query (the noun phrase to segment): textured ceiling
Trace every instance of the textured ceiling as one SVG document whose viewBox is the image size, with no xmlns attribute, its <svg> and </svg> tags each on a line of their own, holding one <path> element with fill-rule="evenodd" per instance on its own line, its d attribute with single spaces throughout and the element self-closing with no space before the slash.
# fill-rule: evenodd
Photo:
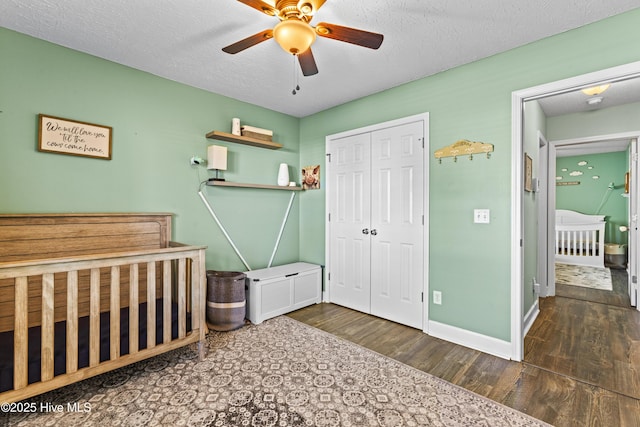
<svg viewBox="0 0 640 427">
<path fill-rule="evenodd" d="M 223 47 L 275 25 L 277 20 L 234 0 L 1 0 L 0 5 L 0 26 L 27 34 L 176 81 L 298 117 L 303 117 L 334 106 L 562 32 L 639 7 L 640 0 L 531 0 L 527 1 L 499 0 L 370 0 L 362 1 L 328 0 L 313 19 L 312 24 L 323 21 L 384 34 L 385 38 L 380 50 L 372 50 L 320 37 L 312 47 L 319 71 L 317 75 L 299 78 L 301 90 L 295 95 L 291 94 L 299 67 L 272 39 L 234 55 L 222 53 Z"/>
</svg>

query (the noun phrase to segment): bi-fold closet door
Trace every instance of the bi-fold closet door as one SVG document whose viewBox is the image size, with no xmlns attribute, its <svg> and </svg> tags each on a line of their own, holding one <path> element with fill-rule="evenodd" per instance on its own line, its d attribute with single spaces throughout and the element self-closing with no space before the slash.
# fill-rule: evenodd
<svg viewBox="0 0 640 427">
<path fill-rule="evenodd" d="M 328 143 L 329 162 L 328 175 L 328 249 L 329 297 L 331 302 L 418 328 L 423 327 L 424 255 L 424 120 L 412 122 L 332 139 Z"/>
</svg>

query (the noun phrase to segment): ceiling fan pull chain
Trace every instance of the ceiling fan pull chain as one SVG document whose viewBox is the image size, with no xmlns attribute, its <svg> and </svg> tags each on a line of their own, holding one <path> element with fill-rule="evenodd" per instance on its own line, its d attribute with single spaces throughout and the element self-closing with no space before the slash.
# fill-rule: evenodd
<svg viewBox="0 0 640 427">
<path fill-rule="evenodd" d="M 292 91 L 292 95 L 296 95 L 298 90 L 300 90 L 299 81 L 299 75 L 297 71 L 297 63 L 296 65 L 297 56 L 292 54 L 293 58 L 293 82 L 294 82 L 296 86 L 295 87 Z"/>
<path fill-rule="evenodd" d="M 292 55 L 293 59 L 293 81 L 295 84 L 296 74 L 296 62 L 295 64 L 296 56 L 294 55 Z M 292 95 L 296 95 L 296 90 L 295 87 L 292 91 Z"/>
</svg>

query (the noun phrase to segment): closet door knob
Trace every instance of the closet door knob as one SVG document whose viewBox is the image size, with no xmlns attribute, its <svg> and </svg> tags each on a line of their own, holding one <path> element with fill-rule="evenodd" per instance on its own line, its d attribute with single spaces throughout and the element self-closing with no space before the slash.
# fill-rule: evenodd
<svg viewBox="0 0 640 427">
<path fill-rule="evenodd" d="M 368 228 L 364 228 L 362 231 L 363 234 L 369 234 L 369 232 Z"/>
<path fill-rule="evenodd" d="M 371 235 L 375 236 L 376 234 L 377 236 L 377 231 L 376 229 L 372 229 L 371 231 Z"/>
</svg>

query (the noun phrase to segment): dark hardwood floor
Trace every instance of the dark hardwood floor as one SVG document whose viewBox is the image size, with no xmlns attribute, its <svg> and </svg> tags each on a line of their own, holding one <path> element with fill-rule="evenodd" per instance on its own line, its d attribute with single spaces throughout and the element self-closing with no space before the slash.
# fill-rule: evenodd
<svg viewBox="0 0 640 427">
<path fill-rule="evenodd" d="M 591 289 L 583 287 L 558 284 L 556 286 L 556 296 L 594 302 L 627 308 L 630 307 L 630 301 L 627 289 L 627 274 L 625 269 L 617 269 L 611 268 L 613 291 L 608 291 Z"/>
<path fill-rule="evenodd" d="M 524 362 L 509 361 L 428 336 L 421 331 L 332 304 L 322 303 L 288 314 L 293 318 L 436 376 L 556 426 L 598 426 L 635 427 L 640 426 L 640 400 L 612 391 L 575 378 Z M 640 347 L 635 347 L 636 357 L 640 351 Z M 640 360 L 635 365 L 640 367 Z"/>
<path fill-rule="evenodd" d="M 540 299 L 540 314 L 525 339 L 524 362 L 555 372 L 619 393 L 638 399 L 640 395 L 640 312 L 631 307 L 627 291 L 627 275 L 625 270 L 611 269 L 613 286 L 613 291 L 604 291 L 568 285 L 557 285 L 556 297 Z"/>
</svg>

